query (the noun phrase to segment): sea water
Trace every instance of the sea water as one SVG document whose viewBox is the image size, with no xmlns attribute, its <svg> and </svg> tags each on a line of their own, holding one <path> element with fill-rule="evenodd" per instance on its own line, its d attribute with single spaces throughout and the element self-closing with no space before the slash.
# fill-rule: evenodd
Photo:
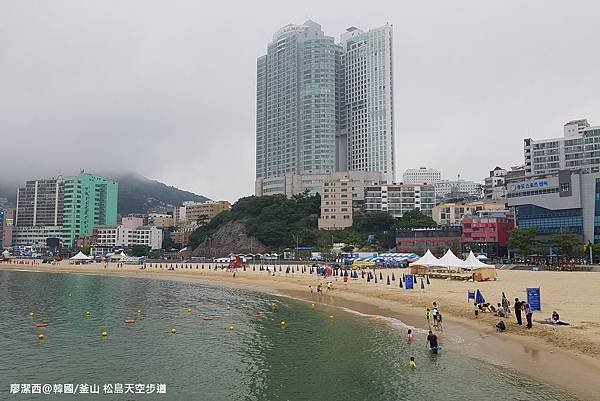
<svg viewBox="0 0 600 401">
<path fill-rule="evenodd" d="M 560 400 L 574 398 L 560 390 L 515 372 L 480 362 L 446 350 L 437 356 L 427 352 L 424 338 L 418 335 L 412 345 L 406 344 L 405 333 L 384 319 L 375 319 L 316 304 L 314 308 L 307 303 L 229 287 L 177 281 L 115 277 L 96 275 L 0 271 L 0 400 L 100 399 L 133 400 L 282 400 L 340 401 L 367 400 Z M 99 394 L 54 394 L 56 384 L 77 386 L 77 391 L 97 389 Z M 51 394 L 21 394 L 29 383 L 31 390 L 52 388 Z M 407 364 L 411 356 L 415 357 L 417 369 L 410 369 Z M 36 328 L 35 323 L 49 323 L 47 328 Z M 204 315 L 212 315 L 214 320 L 203 320 Z M 125 319 L 135 320 L 135 324 L 124 324 Z M 108 384 L 113 393 L 105 393 Z M 113 394 L 120 387 L 123 394 Z M 45 340 L 37 339 L 42 332 Z"/>
</svg>

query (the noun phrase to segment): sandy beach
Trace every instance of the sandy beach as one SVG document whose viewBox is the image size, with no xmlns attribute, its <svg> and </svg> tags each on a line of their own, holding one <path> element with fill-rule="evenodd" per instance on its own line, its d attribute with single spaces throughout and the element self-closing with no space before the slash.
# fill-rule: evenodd
<svg viewBox="0 0 600 401">
<path fill-rule="evenodd" d="M 249 267 L 244 271 L 239 268 L 235 275 L 208 264 L 187 264 L 187 268 L 179 262 L 175 271 L 166 270 L 172 263 L 162 264 L 162 269 L 153 264 L 142 271 L 139 266 L 124 266 L 119 268 L 112 262 L 107 270 L 103 264 L 71 265 L 65 262 L 57 265 L 0 263 L 0 269 L 101 274 L 133 277 L 194 281 L 213 282 L 291 297 L 329 307 L 341 307 L 377 318 L 387 317 L 397 319 L 417 329 L 417 341 L 424 340 L 427 323 L 424 310 L 436 300 L 444 317 L 444 333 L 438 334 L 442 347 L 459 350 L 469 356 L 511 369 L 561 387 L 584 399 L 598 399 L 600 384 L 597 380 L 600 375 L 600 298 L 597 293 L 600 286 L 600 273 L 566 272 L 498 271 L 498 281 L 479 283 L 431 279 L 422 291 L 419 284 L 411 291 L 399 288 L 399 279 L 406 269 L 382 269 L 383 280 L 376 283 L 358 279 L 344 284 L 341 277 L 331 277 L 334 289 L 321 295 L 316 294 L 316 286 L 327 280 L 307 273 L 285 273 L 287 265 L 282 266 L 282 273 L 277 270 L 275 275 Z M 534 326 L 531 330 L 517 326 L 513 315 L 505 319 L 508 327 L 506 333 L 496 333 L 494 326 L 499 319 L 488 312 L 475 319 L 472 304 L 467 303 L 467 291 L 480 289 L 489 303 L 497 304 L 503 290 L 511 302 L 517 297 L 526 300 L 526 287 L 541 287 L 542 312 L 534 312 Z M 549 317 L 554 309 L 572 326 L 541 325 L 535 321 Z M 388 287 L 386 278 L 394 273 L 396 279 Z M 309 284 L 315 289 L 315 293 L 310 293 Z"/>
</svg>

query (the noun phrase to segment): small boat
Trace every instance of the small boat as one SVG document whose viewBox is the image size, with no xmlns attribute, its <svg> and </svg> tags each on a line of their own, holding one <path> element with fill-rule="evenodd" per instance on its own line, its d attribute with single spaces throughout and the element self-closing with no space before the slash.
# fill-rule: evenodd
<svg viewBox="0 0 600 401">
<path fill-rule="evenodd" d="M 206 321 L 210 320 L 213 320 L 213 316 L 209 315 L 205 315 L 203 318 L 203 320 L 208 320 Z"/>
<path fill-rule="evenodd" d="M 45 327 L 49 326 L 48 325 L 47 323 L 40 323 L 36 324 L 36 327 L 40 328 Z"/>
<path fill-rule="evenodd" d="M 125 321 L 124 319 L 124 323 L 128 324 L 132 324 L 135 323 L 135 320 L 130 319 L 126 319 Z"/>
</svg>

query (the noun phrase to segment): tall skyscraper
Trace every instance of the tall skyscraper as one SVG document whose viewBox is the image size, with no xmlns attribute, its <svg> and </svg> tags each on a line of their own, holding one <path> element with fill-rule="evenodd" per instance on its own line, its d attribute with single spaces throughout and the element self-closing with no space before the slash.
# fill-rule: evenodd
<svg viewBox="0 0 600 401">
<path fill-rule="evenodd" d="M 320 25 L 308 20 L 302 25 L 287 25 L 274 34 L 272 42 L 268 44 L 267 54 L 257 59 L 256 178 L 267 178 L 279 176 L 289 173 L 322 172 L 335 171 L 336 95 L 336 58 L 341 52 L 332 37 L 325 36 Z"/>
<path fill-rule="evenodd" d="M 347 109 L 347 138 L 348 170 L 380 171 L 388 182 L 395 182 L 393 98 L 392 46 L 393 28 L 387 25 L 364 32 L 355 27 L 349 27 L 341 37 L 343 49 L 343 64 L 345 68 L 345 101 Z"/>
<path fill-rule="evenodd" d="M 62 225 L 63 221 L 63 216 L 64 180 L 61 178 L 54 179 L 32 180 L 26 182 L 25 186 L 17 190 L 16 226 L 55 226 Z"/>
<path fill-rule="evenodd" d="M 343 34 L 341 44 L 336 44 L 332 37 L 325 36 L 319 24 L 309 20 L 301 25 L 287 25 L 276 32 L 267 47 L 267 54 L 257 59 L 256 156 L 257 192 L 268 194 L 285 192 L 283 176 L 291 174 L 318 174 L 349 170 L 381 172 L 387 181 L 394 181 L 394 171 L 392 77 L 392 27 L 386 26 L 365 32 L 353 27 Z"/>
</svg>

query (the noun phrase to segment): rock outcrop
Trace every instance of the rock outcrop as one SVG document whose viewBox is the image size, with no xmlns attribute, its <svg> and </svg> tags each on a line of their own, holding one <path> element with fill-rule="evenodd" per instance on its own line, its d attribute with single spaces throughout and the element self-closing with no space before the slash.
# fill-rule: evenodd
<svg viewBox="0 0 600 401">
<path fill-rule="evenodd" d="M 232 253 L 236 254 L 241 253 L 245 254 L 252 253 L 263 253 L 267 251 L 267 248 L 255 238 L 251 237 L 246 234 L 244 223 L 237 221 L 225 223 L 215 232 L 193 250 L 192 256 L 202 256 L 211 258 L 216 257 L 222 257 Z"/>
</svg>

